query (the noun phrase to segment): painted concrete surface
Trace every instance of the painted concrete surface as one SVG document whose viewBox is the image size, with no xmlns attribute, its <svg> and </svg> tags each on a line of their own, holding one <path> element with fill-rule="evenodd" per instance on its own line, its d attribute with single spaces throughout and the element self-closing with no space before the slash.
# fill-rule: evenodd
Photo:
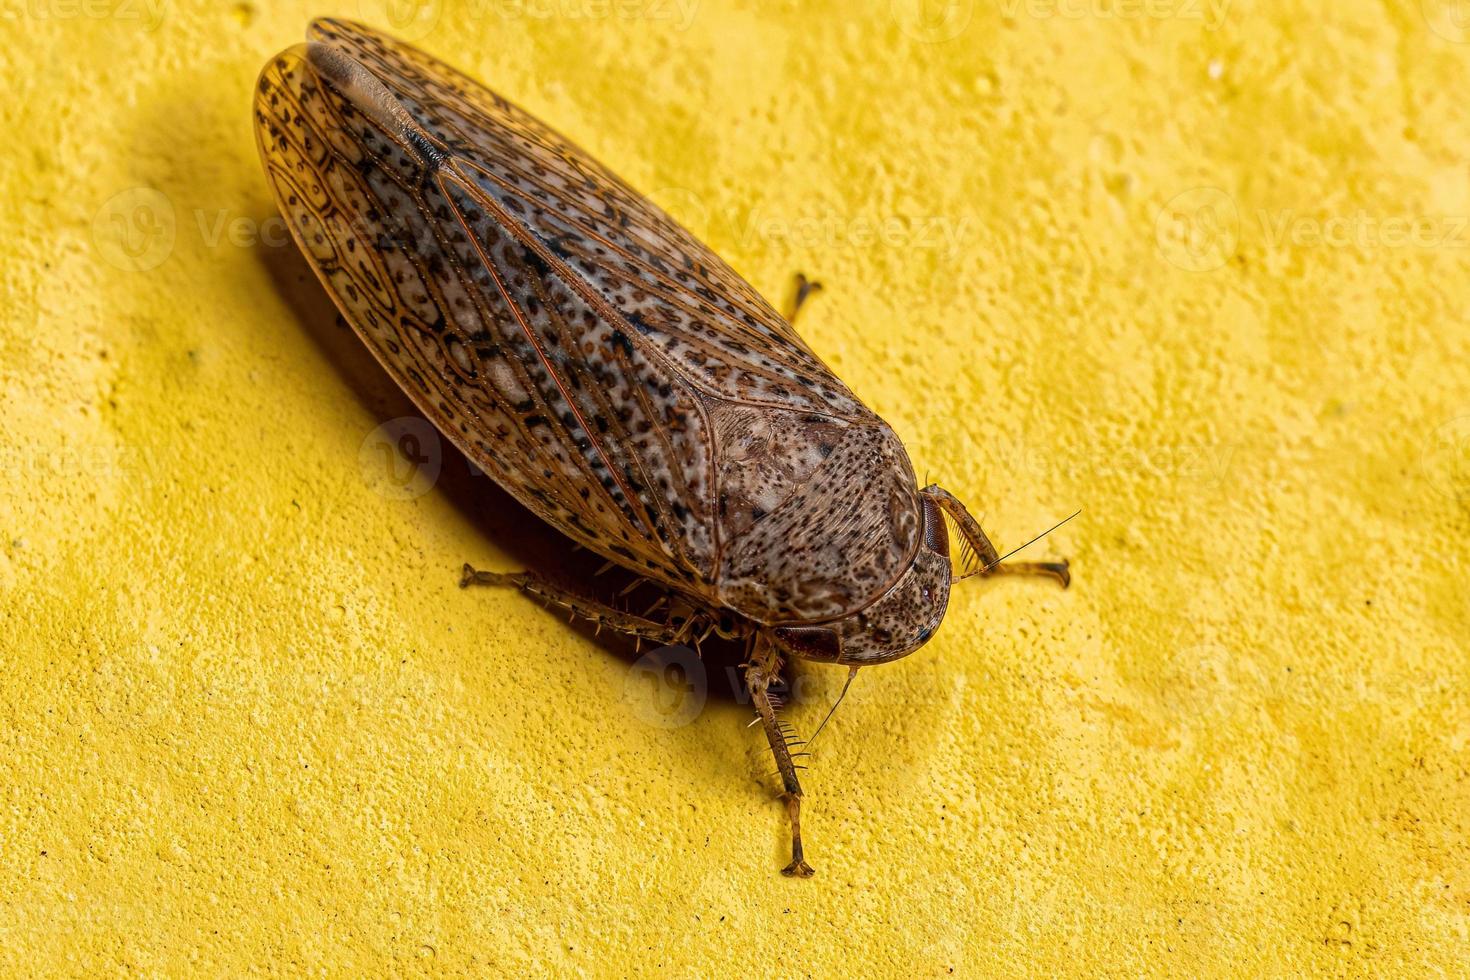
<svg viewBox="0 0 1470 980">
<path fill-rule="evenodd" d="M 927 975 L 1462 974 L 1470 957 L 1470 601 L 1466 589 L 1470 491 L 1470 33 L 1450 3 L 957 0 L 951 3 L 603 2 L 306 5 L 34 0 L 5 7 L 0 296 L 0 970 L 8 974 L 467 973 L 823 975 L 860 968 Z M 513 594 L 457 590 L 458 566 L 568 568 L 562 546 L 421 429 L 341 324 L 276 221 L 252 142 L 248 105 L 256 71 L 317 13 L 351 14 L 416 40 L 563 129 L 702 235 L 770 296 L 784 300 L 796 269 L 827 284 L 803 318 L 810 344 L 902 434 L 919 470 L 967 500 L 1003 549 L 1080 507 L 1083 515 L 1035 548 L 1073 559 L 1073 590 L 1017 580 L 965 583 L 936 639 L 910 659 L 862 673 L 811 758 L 804 822 L 815 880 L 781 879 L 787 835 L 762 739 L 719 678 L 662 671 Z M 810 732 L 841 685 L 842 671 L 802 669 L 790 720 Z"/>
</svg>

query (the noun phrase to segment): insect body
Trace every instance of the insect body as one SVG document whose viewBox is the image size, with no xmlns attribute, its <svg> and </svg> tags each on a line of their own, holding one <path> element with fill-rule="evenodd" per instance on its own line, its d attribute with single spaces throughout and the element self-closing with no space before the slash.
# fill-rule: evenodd
<svg viewBox="0 0 1470 980">
<path fill-rule="evenodd" d="M 567 536 L 660 586 L 681 615 L 642 618 L 560 590 L 531 575 L 498 575 L 465 569 L 465 582 L 516 584 L 610 627 L 660 642 L 678 642 L 713 629 L 749 643 L 747 683 L 779 766 L 793 830 L 793 858 L 785 873 L 806 876 L 799 829 L 801 789 L 769 691 L 784 656 L 860 667 L 900 658 L 928 640 L 944 615 L 952 580 L 970 572 L 1042 572 L 1067 583 L 1066 563 L 1003 563 L 961 503 L 939 487 L 918 488 L 908 456 L 895 433 L 836 378 L 782 317 L 727 265 L 665 214 L 549 127 L 454 69 L 399 41 L 352 22 L 317 20 L 307 40 L 272 59 L 260 76 L 254 104 L 259 148 L 271 187 L 294 235 L 341 312 L 424 414 L 509 493 Z M 951 561 L 949 522 L 973 563 Z"/>
</svg>

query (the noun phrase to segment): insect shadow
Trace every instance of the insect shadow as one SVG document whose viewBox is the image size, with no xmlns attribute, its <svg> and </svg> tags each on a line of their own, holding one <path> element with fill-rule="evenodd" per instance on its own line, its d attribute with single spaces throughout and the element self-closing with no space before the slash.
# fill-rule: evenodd
<svg viewBox="0 0 1470 980">
<path fill-rule="evenodd" d="M 442 456 L 434 490 L 442 494 L 483 536 L 509 555 L 509 570 L 532 570 L 576 588 L 577 593 L 612 598 L 623 607 L 641 612 L 659 595 L 619 565 L 606 568 L 604 558 L 578 546 L 545 523 L 474 466 L 448 439 L 437 437 Z M 258 249 L 260 259 L 277 290 L 301 324 L 304 332 L 372 416 L 379 419 L 423 419 L 422 414 L 344 321 L 295 244 L 288 247 Z M 701 644 L 707 699 L 745 705 L 751 703 L 740 678 L 745 652 L 743 645 L 711 636 Z M 598 632 L 593 624 L 578 618 L 566 626 L 630 665 L 647 663 L 649 647 L 608 629 Z M 457 589 L 460 570 L 458 566 L 444 568 L 444 589 Z M 464 544 L 464 559 L 473 562 L 484 553 L 472 539 Z M 488 616 L 492 593 L 486 590 Z"/>
</svg>

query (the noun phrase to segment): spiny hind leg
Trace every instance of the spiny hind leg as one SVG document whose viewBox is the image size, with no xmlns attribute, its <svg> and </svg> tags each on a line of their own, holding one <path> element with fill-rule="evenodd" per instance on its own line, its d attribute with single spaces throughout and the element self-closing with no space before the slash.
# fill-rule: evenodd
<svg viewBox="0 0 1470 980">
<path fill-rule="evenodd" d="M 1058 562 L 1029 561 L 1019 562 L 1007 561 L 981 569 L 980 574 L 985 577 L 1004 574 L 1018 575 L 1043 575 L 1056 579 L 1065 589 L 1070 583 L 1069 563 L 1065 560 Z"/>
<path fill-rule="evenodd" d="M 531 572 L 501 573 L 477 570 L 467 563 L 463 566 L 460 588 L 466 588 L 472 585 L 484 585 L 513 587 L 568 611 L 574 618 L 581 618 L 620 633 L 662 644 L 672 644 L 686 639 L 690 625 L 686 620 L 663 623 L 621 610 L 603 602 L 580 595 L 571 590 L 553 584 Z"/>
<path fill-rule="evenodd" d="M 798 272 L 795 276 L 795 287 L 794 296 L 786 318 L 789 323 L 794 324 L 798 314 L 811 295 L 823 288 L 820 282 L 808 279 L 803 273 Z"/>
<path fill-rule="evenodd" d="M 774 645 L 758 637 L 754 641 L 752 655 L 746 671 L 746 682 L 759 717 L 762 723 L 783 784 L 783 794 L 792 831 L 792 861 L 781 871 L 785 876 L 807 878 L 814 874 L 812 867 L 805 861 L 800 829 L 800 811 L 802 792 L 797 776 L 797 766 L 793 761 L 788 731 L 780 725 L 768 690 L 779 674 L 780 660 Z"/>
<path fill-rule="evenodd" d="M 1071 583 L 1068 561 L 1054 562 L 1031 561 L 1001 562 L 999 554 L 977 522 L 958 498 L 938 485 L 931 485 L 921 490 L 922 494 L 933 500 L 952 521 L 968 548 L 973 551 L 978 564 L 976 568 L 962 572 L 958 577 L 963 578 L 976 573 L 986 576 L 1005 574 L 1044 575 L 1055 579 L 1065 588 Z"/>
</svg>

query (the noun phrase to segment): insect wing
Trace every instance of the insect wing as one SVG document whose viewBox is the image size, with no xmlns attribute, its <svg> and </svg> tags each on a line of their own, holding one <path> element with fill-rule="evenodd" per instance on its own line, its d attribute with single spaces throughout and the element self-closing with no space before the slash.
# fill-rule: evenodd
<svg viewBox="0 0 1470 980">
<path fill-rule="evenodd" d="M 588 547 L 672 585 L 710 594 L 718 550 L 716 446 L 722 438 L 710 416 L 721 403 L 801 412 L 836 423 L 877 421 L 812 353 L 783 319 L 725 263 L 599 163 L 517 107 L 422 52 L 359 25 L 317 20 L 304 44 L 279 55 L 262 73 L 256 97 L 257 137 L 270 182 L 291 228 L 344 315 L 425 413 L 488 473 L 539 515 Z"/>
<path fill-rule="evenodd" d="M 739 401 L 865 418 L 870 414 L 821 362 L 789 324 L 723 260 L 615 174 L 541 121 L 462 73 L 419 50 L 359 24 L 323 18 L 310 25 L 308 38 L 340 49 L 382 81 L 408 112 L 466 163 L 466 176 L 515 215 L 526 231 L 538 237 L 677 365 L 680 373 L 714 394 Z"/>
</svg>

